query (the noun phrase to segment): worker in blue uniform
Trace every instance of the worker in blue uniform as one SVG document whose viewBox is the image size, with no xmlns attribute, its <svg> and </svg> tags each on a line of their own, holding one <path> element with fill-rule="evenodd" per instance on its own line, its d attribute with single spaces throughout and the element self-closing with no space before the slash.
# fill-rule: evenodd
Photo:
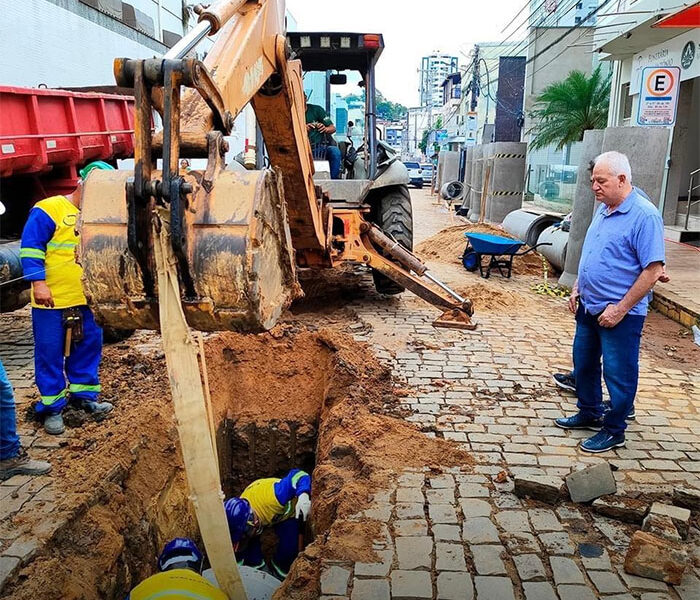
<svg viewBox="0 0 700 600">
<path fill-rule="evenodd" d="M 99 161 L 88 165 L 80 171 L 81 178 L 74 193 L 69 196 L 58 195 L 39 201 L 31 210 L 22 234 L 20 254 L 25 279 L 31 282 L 32 321 L 35 347 L 35 378 L 41 399 L 35 406 L 36 413 L 43 418 L 45 431 L 50 434 L 61 434 L 64 430 L 62 412 L 70 396 L 72 402 L 91 413 L 107 413 L 113 408 L 110 403 L 97 401 L 100 388 L 98 373 L 102 347 L 102 330 L 96 323 L 87 303 L 82 287 L 82 268 L 75 259 L 80 237 L 77 230 L 84 179 L 95 169 L 113 169 L 107 164 Z"/>
<path fill-rule="evenodd" d="M 203 562 L 203 556 L 193 541 L 187 538 L 176 538 L 166 544 L 158 560 L 158 566 L 159 572 L 148 578 L 132 589 L 126 600 L 171 600 L 178 599 L 205 600 L 228 600 L 226 594 L 204 578 L 201 574 Z"/>
<path fill-rule="evenodd" d="M 225 508 L 232 540 L 239 564 L 261 569 L 266 566 L 262 552 L 260 536 L 265 527 L 273 527 L 278 538 L 278 543 L 270 566 L 274 575 L 284 580 L 299 550 L 299 523 L 307 520 L 311 507 L 310 495 L 311 489 L 311 479 L 307 473 L 298 469 L 293 469 L 283 478 L 264 478 L 256 480 L 247 487 L 239 497 L 233 497 L 225 500 Z"/>
</svg>

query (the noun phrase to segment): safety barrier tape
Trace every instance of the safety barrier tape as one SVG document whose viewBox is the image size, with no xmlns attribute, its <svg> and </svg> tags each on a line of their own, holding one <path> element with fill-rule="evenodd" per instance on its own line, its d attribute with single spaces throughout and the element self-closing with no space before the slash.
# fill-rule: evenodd
<svg viewBox="0 0 700 600">
<path fill-rule="evenodd" d="M 517 195 L 520 195 L 524 192 L 520 191 L 492 191 L 494 192 L 489 192 L 490 195 L 495 196 Z"/>
<path fill-rule="evenodd" d="M 525 158 L 526 154 L 504 153 L 498 153 L 489 158 L 493 158 L 504 159 L 504 158 L 508 159 L 519 158 L 517 159 Z"/>
</svg>

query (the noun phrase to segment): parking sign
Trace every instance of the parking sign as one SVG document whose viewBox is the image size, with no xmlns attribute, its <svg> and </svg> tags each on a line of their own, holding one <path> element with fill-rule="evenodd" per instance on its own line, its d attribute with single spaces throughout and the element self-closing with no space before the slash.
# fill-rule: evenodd
<svg viewBox="0 0 700 600">
<path fill-rule="evenodd" d="M 671 66 L 663 66 L 661 67 L 645 67 L 642 72 L 640 93 L 637 117 L 637 124 L 643 126 L 670 126 L 675 123 L 681 67 Z"/>
</svg>

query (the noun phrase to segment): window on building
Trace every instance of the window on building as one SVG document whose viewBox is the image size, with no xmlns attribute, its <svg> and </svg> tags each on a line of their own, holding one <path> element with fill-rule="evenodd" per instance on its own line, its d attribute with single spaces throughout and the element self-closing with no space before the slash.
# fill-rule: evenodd
<svg viewBox="0 0 700 600">
<path fill-rule="evenodd" d="M 576 24 L 580 23 L 581 19 L 581 17 L 577 16 L 575 18 L 575 24 Z"/>
<path fill-rule="evenodd" d="M 633 97 L 629 94 L 630 88 L 630 83 L 626 83 L 621 86 L 621 96 L 620 100 L 621 106 L 620 115 L 621 121 L 620 125 L 626 126 L 630 123 L 632 115 L 632 111 Z"/>
<path fill-rule="evenodd" d="M 578 2 L 576 6 L 576 9 L 580 9 L 579 10 L 583 8 L 583 2 Z"/>
</svg>

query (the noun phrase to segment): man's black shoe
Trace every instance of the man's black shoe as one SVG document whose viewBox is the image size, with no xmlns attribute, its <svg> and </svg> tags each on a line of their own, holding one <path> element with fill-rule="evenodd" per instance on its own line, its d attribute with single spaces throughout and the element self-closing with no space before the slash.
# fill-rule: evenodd
<svg viewBox="0 0 700 600">
<path fill-rule="evenodd" d="M 581 413 L 578 413 L 570 417 L 555 419 L 555 424 L 559 427 L 565 429 L 581 429 L 600 430 L 603 425 L 602 419 L 596 419 L 586 416 Z"/>
<path fill-rule="evenodd" d="M 552 375 L 556 384 L 563 389 L 576 393 L 576 381 L 572 373 L 556 373 Z"/>
</svg>

